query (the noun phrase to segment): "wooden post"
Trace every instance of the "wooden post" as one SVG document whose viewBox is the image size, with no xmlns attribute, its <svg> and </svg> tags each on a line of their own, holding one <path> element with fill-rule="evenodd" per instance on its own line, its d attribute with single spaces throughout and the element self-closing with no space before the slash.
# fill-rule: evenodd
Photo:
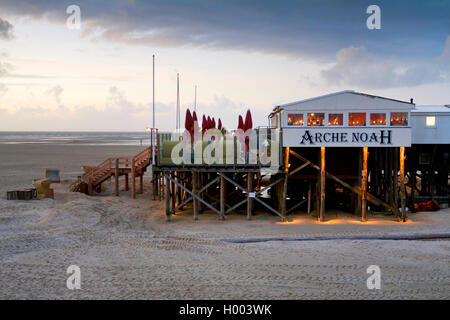
<svg viewBox="0 0 450 320">
<path fill-rule="evenodd" d="M 140 194 L 143 194 L 143 172 L 139 177 L 140 190 L 139 191 Z"/>
<path fill-rule="evenodd" d="M 405 170 L 404 166 L 405 154 L 405 147 L 400 147 L 400 192 L 401 200 L 402 220 L 404 222 L 406 222 L 406 209 L 405 200 L 406 196 L 405 183 Z M 414 186 L 411 187 L 414 188 Z"/>
<path fill-rule="evenodd" d="M 125 174 L 125 190 L 128 191 L 129 191 L 129 187 L 128 174 Z"/>
<path fill-rule="evenodd" d="M 393 186 L 393 196 L 395 212 L 397 217 L 400 218 L 400 214 L 398 209 L 399 205 L 398 197 L 399 193 L 398 177 L 399 167 L 399 151 L 397 148 L 393 148 L 393 170 L 394 168 L 393 181 L 394 185 Z"/>
<path fill-rule="evenodd" d="M 196 194 L 197 194 L 198 179 L 198 172 L 194 171 L 192 171 L 192 181 L 193 193 Z M 194 220 L 198 220 L 199 208 L 199 201 L 193 197 L 193 206 Z"/>
<path fill-rule="evenodd" d="M 153 200 L 156 200 L 157 190 L 157 176 L 153 171 L 152 169 L 152 182 L 153 180 L 152 190 Z"/>
<path fill-rule="evenodd" d="M 226 187 L 226 182 L 225 180 L 221 175 L 220 180 L 220 216 L 221 220 L 224 220 L 225 218 L 225 205 Z"/>
<path fill-rule="evenodd" d="M 166 205 L 166 221 L 170 221 L 170 186 L 170 182 L 168 177 L 166 175 L 165 179 L 166 185 L 165 189 Z"/>
<path fill-rule="evenodd" d="M 321 176 L 320 183 L 320 208 L 319 221 L 324 221 L 325 205 L 325 147 L 321 147 L 321 165 L 320 178 Z"/>
<path fill-rule="evenodd" d="M 252 215 L 253 199 L 250 195 L 250 193 L 253 193 L 253 174 L 252 172 L 248 172 L 247 175 L 247 187 L 248 191 L 247 198 L 247 219 L 250 220 L 252 219 Z"/>
<path fill-rule="evenodd" d="M 119 196 L 119 159 L 115 159 L 115 173 L 114 171 L 115 179 L 115 195 L 118 196 Z"/>
<path fill-rule="evenodd" d="M 362 171 L 361 192 L 361 219 L 364 223 L 367 219 L 366 217 L 367 205 L 367 171 L 368 151 L 368 147 L 363 147 L 363 162 Z"/>
<path fill-rule="evenodd" d="M 284 170 L 283 174 L 284 176 L 283 187 L 281 195 L 281 208 L 280 212 L 282 217 L 282 221 L 286 221 L 286 203 L 287 195 L 288 175 L 290 165 L 289 161 L 290 149 L 289 147 L 285 147 L 284 150 Z"/>
<path fill-rule="evenodd" d="M 312 186 L 310 181 L 309 185 L 308 194 L 307 212 L 309 215 L 311 211 L 311 190 Z"/>
<path fill-rule="evenodd" d="M 358 153 L 358 181 L 357 183 L 358 187 L 361 187 L 362 180 L 363 162 L 363 153 L 361 148 L 358 148 L 359 152 Z M 356 198 L 355 214 L 360 215 L 362 211 L 362 204 L 361 197 L 359 194 Z"/>
<path fill-rule="evenodd" d="M 175 183 L 171 181 L 171 194 L 172 208 L 175 208 L 176 206 L 176 187 Z M 172 179 L 175 179 L 175 174 L 172 170 L 170 174 Z"/>
<path fill-rule="evenodd" d="M 285 220 L 286 222 L 286 205 L 287 193 L 288 177 L 288 173 L 286 172 L 287 173 L 283 173 L 284 177 L 283 186 L 281 197 L 282 197 L 281 202 L 281 213 L 283 223 Z"/>
<path fill-rule="evenodd" d="M 133 157 L 131 164 L 131 187 L 132 199 L 134 199 L 136 198 L 136 194 L 135 177 L 135 161 Z"/>
</svg>

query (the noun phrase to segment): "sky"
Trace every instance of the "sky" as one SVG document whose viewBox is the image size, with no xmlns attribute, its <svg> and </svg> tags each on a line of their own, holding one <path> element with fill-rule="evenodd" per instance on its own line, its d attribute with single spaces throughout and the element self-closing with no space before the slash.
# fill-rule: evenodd
<svg viewBox="0 0 450 320">
<path fill-rule="evenodd" d="M 175 130 L 176 78 L 180 73 L 180 97 L 183 122 L 185 110 L 194 106 L 194 89 L 197 85 L 197 113 L 221 118 L 226 128 L 236 128 L 239 114 L 245 115 L 247 109 L 252 110 L 255 125 L 267 125 L 267 115 L 277 105 L 343 90 L 352 90 L 407 101 L 411 98 L 420 105 L 450 104 L 450 1 L 351 1 L 333 1 L 161 0 L 69 0 L 38 0 L 32 1 L 0 0 L 0 131 L 142 131 L 152 125 L 152 55 L 155 55 L 156 125 L 160 130 Z M 374 4 L 380 7 L 380 29 L 368 29 L 366 21 L 372 14 L 365 11 Z M 73 11 L 66 12 L 71 4 L 80 7 L 80 29 L 73 28 Z"/>
</svg>

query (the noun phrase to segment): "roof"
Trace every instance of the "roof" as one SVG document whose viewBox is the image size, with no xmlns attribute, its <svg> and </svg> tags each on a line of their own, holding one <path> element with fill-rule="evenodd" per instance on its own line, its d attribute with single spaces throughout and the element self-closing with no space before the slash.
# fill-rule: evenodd
<svg viewBox="0 0 450 320">
<path fill-rule="evenodd" d="M 413 113 L 449 113 L 450 115 L 450 105 L 422 105 L 418 106 L 414 106 L 416 107 L 410 111 Z"/>
<path fill-rule="evenodd" d="M 414 105 L 414 103 L 398 100 L 384 97 L 367 94 L 354 91 L 355 90 L 343 90 L 345 91 L 341 91 L 316 97 L 311 98 L 297 101 L 285 104 L 279 105 L 273 109 L 274 111 L 278 108 L 282 108 L 301 103 L 317 100 L 322 99 L 328 97 L 344 94 L 349 93 L 357 95 L 361 95 L 373 98 L 376 98 L 388 100 L 407 104 Z"/>
</svg>

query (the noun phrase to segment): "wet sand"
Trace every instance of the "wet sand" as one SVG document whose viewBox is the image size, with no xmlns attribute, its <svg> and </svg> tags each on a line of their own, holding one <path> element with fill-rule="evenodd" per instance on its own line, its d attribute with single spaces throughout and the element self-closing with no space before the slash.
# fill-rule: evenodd
<svg viewBox="0 0 450 320">
<path fill-rule="evenodd" d="M 105 191 L 93 197 L 68 192 L 68 186 L 81 172 L 81 164 L 98 164 L 110 156 L 133 155 L 144 147 L 122 146 L 81 146 L 18 144 L 12 145 L 0 144 L 0 299 L 318 299 L 450 299 L 450 242 L 446 240 L 427 241 L 351 240 L 285 242 L 279 241 L 242 244 L 226 243 L 219 239 L 283 236 L 450 232 L 450 209 L 437 212 L 411 214 L 408 223 L 398 223 L 391 217 L 369 215 L 369 222 L 361 223 L 355 215 L 327 211 L 327 222 L 319 223 L 313 218 L 302 213 L 291 215 L 287 223 L 280 223 L 278 218 L 266 213 L 257 213 L 252 221 L 247 221 L 244 212 L 230 214 L 225 221 L 219 221 L 216 214 L 209 212 L 201 213 L 199 221 L 194 221 L 190 208 L 173 216 L 170 224 L 164 221 L 164 201 L 151 201 L 150 175 L 145 177 L 145 193 L 132 200 L 129 192 L 122 190 L 120 198 L 112 195 L 113 181 L 105 183 Z M 6 190 L 27 187 L 33 178 L 42 177 L 45 167 L 62 169 L 62 183 L 51 185 L 55 190 L 55 200 L 27 201 L 5 201 Z M 70 290 L 66 288 L 67 268 L 71 265 L 78 265 L 81 270 L 81 290 Z M 366 268 L 371 265 L 378 265 L 381 269 L 381 290 L 368 290 Z"/>
</svg>

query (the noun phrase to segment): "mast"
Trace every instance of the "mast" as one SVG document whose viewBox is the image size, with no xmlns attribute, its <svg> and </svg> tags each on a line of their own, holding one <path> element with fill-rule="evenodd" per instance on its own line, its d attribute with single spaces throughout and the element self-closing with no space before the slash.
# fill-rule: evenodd
<svg viewBox="0 0 450 320">
<path fill-rule="evenodd" d="M 153 95 L 152 112 L 152 128 L 155 128 L 155 55 L 153 55 Z"/>
<path fill-rule="evenodd" d="M 180 127 L 180 104 L 179 87 L 179 73 L 177 73 L 177 100 L 176 117 L 176 128 L 177 132 Z"/>
<path fill-rule="evenodd" d="M 155 134 L 156 136 L 155 123 L 155 56 L 153 53 L 153 92 L 152 111 L 152 128 L 151 136 L 152 156 L 152 164 L 155 164 L 155 148 L 157 137 L 153 135 Z"/>
</svg>

